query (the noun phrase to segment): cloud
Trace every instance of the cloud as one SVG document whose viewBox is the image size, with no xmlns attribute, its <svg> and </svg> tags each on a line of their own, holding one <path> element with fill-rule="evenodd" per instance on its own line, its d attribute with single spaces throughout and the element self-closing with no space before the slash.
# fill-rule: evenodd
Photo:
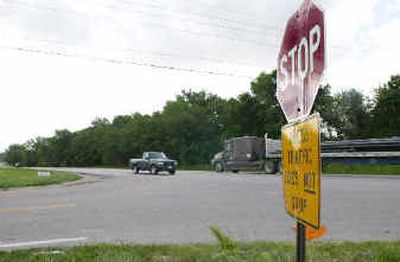
<svg viewBox="0 0 400 262">
<path fill-rule="evenodd" d="M 379 0 L 365 0 L 361 2 L 359 1 L 352 1 L 342 0 L 326 11 L 326 22 L 328 39 L 328 43 L 334 47 L 340 48 L 341 47 L 345 48 L 351 46 L 358 36 L 361 29 L 372 24 L 374 20 L 374 9 L 378 1 Z"/>
<path fill-rule="evenodd" d="M 178 0 L 161 1 L 89 0 L 3 0 L 0 10 L 0 32 L 2 36 L 2 44 L 36 48 L 85 56 L 137 61 L 206 71 L 223 72 L 256 77 L 262 71 L 268 72 L 276 68 L 276 59 L 286 21 L 299 6 L 302 1 L 294 0 L 271 1 L 213 0 L 186 1 Z M 3 119 L 4 127 L 0 131 L 1 143 L 0 150 L 12 142 L 20 142 L 38 135 L 51 135 L 54 129 L 67 128 L 74 130 L 85 127 L 97 116 L 111 117 L 117 114 L 127 114 L 135 112 L 148 113 L 161 109 L 166 100 L 174 98 L 182 89 L 205 90 L 226 97 L 233 97 L 249 89 L 250 80 L 246 78 L 224 77 L 147 68 L 124 64 L 112 64 L 99 60 L 46 55 L 22 52 L 2 48 L 0 64 L 2 93 L 3 100 L 0 104 L 0 111 L 9 112 Z M 400 0 L 373 0 L 357 1 L 335 0 L 314 0 L 325 9 L 327 34 L 327 67 L 326 80 L 337 90 L 352 87 L 368 92 L 386 81 L 398 68 L 399 54 L 397 46 L 400 42 L 395 32 L 400 32 L 399 21 Z"/>
<path fill-rule="evenodd" d="M 365 94 L 372 96 L 375 88 L 387 81 L 392 74 L 399 73 L 398 64 L 400 52 L 397 51 L 400 40 L 399 36 L 393 32 L 400 32 L 399 17 L 390 18 L 384 17 L 388 13 L 380 13 L 380 9 L 387 1 L 367 0 L 361 4 L 357 1 L 342 1 L 327 12 L 328 21 L 327 24 L 328 30 L 327 34 L 328 40 L 328 57 L 327 80 L 333 87 L 335 91 L 350 88 L 357 88 Z"/>
<path fill-rule="evenodd" d="M 393 0 L 392 3 L 393 8 L 397 10 L 397 11 L 400 10 L 400 0 Z"/>
</svg>

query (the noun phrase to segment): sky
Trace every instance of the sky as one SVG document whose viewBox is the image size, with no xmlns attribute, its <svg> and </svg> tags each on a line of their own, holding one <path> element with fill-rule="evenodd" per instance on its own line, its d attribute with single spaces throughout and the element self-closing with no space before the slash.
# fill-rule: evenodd
<svg viewBox="0 0 400 262">
<path fill-rule="evenodd" d="M 87 127 L 97 117 L 105 117 L 111 120 L 114 116 L 136 113 L 148 114 L 162 110 L 166 102 L 175 98 L 182 90 L 205 91 L 214 93 L 226 98 L 248 91 L 252 80 L 261 72 L 270 72 L 277 67 L 277 57 L 287 20 L 301 6 L 302 0 L 152 0 L 0 0 L 0 108 L 2 124 L 0 130 L 0 153 L 13 143 L 23 143 L 31 138 L 52 136 L 57 129 L 67 129 L 74 131 Z M 388 81 L 391 75 L 400 73 L 400 0 L 314 0 L 316 4 L 324 10 L 325 16 L 327 61 L 323 83 L 329 83 L 334 93 L 353 88 L 372 98 L 376 88 Z"/>
</svg>

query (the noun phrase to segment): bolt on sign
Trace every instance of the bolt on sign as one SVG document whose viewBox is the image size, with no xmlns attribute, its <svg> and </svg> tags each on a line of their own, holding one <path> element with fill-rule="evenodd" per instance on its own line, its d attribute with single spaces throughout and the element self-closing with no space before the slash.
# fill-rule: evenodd
<svg viewBox="0 0 400 262">
<path fill-rule="evenodd" d="M 322 10 L 309 0 L 305 0 L 299 9 L 290 18 L 287 23 L 284 35 L 278 57 L 277 86 L 277 98 L 286 117 L 289 122 L 302 117 L 309 115 L 319 88 L 319 83 L 322 77 L 325 65 L 325 42 L 324 15 Z"/>
<path fill-rule="evenodd" d="M 320 184 L 321 172 L 320 149 L 320 121 L 319 114 L 314 114 L 299 122 L 292 123 L 282 127 L 282 151 L 283 181 L 285 208 L 288 214 L 304 224 L 311 226 L 318 229 L 320 225 Z"/>
</svg>

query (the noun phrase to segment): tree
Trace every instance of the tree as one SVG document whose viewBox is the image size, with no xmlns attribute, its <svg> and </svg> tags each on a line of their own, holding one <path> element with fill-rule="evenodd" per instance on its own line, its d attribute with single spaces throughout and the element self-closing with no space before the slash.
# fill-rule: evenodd
<svg viewBox="0 0 400 262">
<path fill-rule="evenodd" d="M 400 75 L 393 75 L 387 83 L 380 87 L 376 90 L 375 99 L 375 106 L 372 111 L 373 119 L 373 128 L 372 132 L 374 136 L 379 137 L 399 135 L 400 133 Z"/>
<path fill-rule="evenodd" d="M 49 142 L 51 143 L 49 145 L 52 156 L 51 159 L 52 159 L 51 164 L 53 166 L 66 166 L 70 164 L 70 155 L 71 145 L 73 137 L 73 133 L 66 129 L 62 129 L 64 130 L 56 130 L 55 132 L 55 136 L 51 137 Z"/>
<path fill-rule="evenodd" d="M 26 163 L 26 155 L 27 153 L 25 147 L 22 145 L 14 144 L 9 146 L 5 153 L 6 153 L 5 160 L 8 164 L 13 165 L 13 166 L 17 164 L 20 165 L 25 165 Z"/>
<path fill-rule="evenodd" d="M 110 121 L 106 118 L 96 117 L 91 123 L 92 127 L 106 127 L 110 126 Z"/>
<path fill-rule="evenodd" d="M 224 133 L 227 138 L 236 136 L 251 135 L 263 137 L 266 132 L 268 136 L 275 139 L 280 137 L 280 129 L 286 122 L 285 118 L 276 97 L 276 71 L 274 71 L 269 74 L 261 73 L 255 80 L 251 82 L 251 87 L 250 92 L 243 93 L 236 99 L 231 99 L 226 103 L 224 115 Z"/>
<path fill-rule="evenodd" d="M 157 116 L 158 127 L 164 130 L 162 140 L 167 143 L 160 143 L 160 145 L 173 152 L 183 164 L 197 164 L 208 163 L 213 154 L 220 150 L 221 146 L 221 111 L 223 100 L 217 96 L 203 92 L 183 92 L 177 97 L 176 101 L 169 101 L 165 107 L 162 113 Z"/>
<path fill-rule="evenodd" d="M 334 97 L 331 94 L 331 85 L 320 86 L 313 107 L 312 112 L 318 112 L 322 119 L 322 139 L 330 140 L 337 139 L 337 135 L 338 131 L 337 131 L 340 127 L 339 115 L 338 115 Z"/>
<path fill-rule="evenodd" d="M 257 104 L 257 112 L 255 116 L 258 122 L 256 125 L 259 128 L 255 132 L 257 136 L 263 137 L 265 133 L 268 133 L 268 137 L 276 139 L 280 138 L 280 132 L 281 128 L 286 122 L 285 117 L 276 96 L 277 83 L 276 80 L 276 70 L 275 70 L 268 74 L 262 72 L 255 80 L 251 82 L 251 94 L 254 98 Z"/>
<path fill-rule="evenodd" d="M 161 112 L 156 112 L 151 115 L 132 114 L 115 116 L 111 123 L 107 118 L 96 118 L 88 128 L 79 131 L 57 130 L 53 137 L 30 140 L 22 145 L 11 145 L 6 152 L 6 160 L 13 165 L 17 162 L 26 165 L 55 166 L 59 165 L 78 166 L 105 165 L 117 165 L 126 164 L 129 158 L 140 157 L 143 151 L 163 151 L 183 164 L 207 164 L 215 152 L 221 151 L 223 141 L 232 137 L 248 135 L 263 137 L 266 132 L 270 138 L 279 139 L 281 127 L 287 123 L 276 96 L 276 70 L 269 73 L 262 73 L 251 83 L 250 90 L 228 100 L 207 92 L 182 91 L 173 101 L 168 101 Z M 400 130 L 399 104 L 400 96 L 400 76 L 393 76 L 389 82 L 377 90 L 375 101 L 375 108 L 371 112 L 371 104 L 361 93 L 353 89 L 332 95 L 330 85 L 320 87 L 312 110 L 321 114 L 323 121 L 323 131 L 326 139 L 347 139 L 369 137 L 373 132 L 376 136 L 397 135 Z"/>
<path fill-rule="evenodd" d="M 335 95 L 334 99 L 336 116 L 338 120 L 338 127 L 337 125 L 338 136 L 343 139 L 348 139 L 367 138 L 369 135 L 369 131 L 371 119 L 370 112 L 370 105 L 364 95 L 358 91 L 354 89 L 349 89 L 351 90 L 344 91 L 336 95 Z"/>
</svg>

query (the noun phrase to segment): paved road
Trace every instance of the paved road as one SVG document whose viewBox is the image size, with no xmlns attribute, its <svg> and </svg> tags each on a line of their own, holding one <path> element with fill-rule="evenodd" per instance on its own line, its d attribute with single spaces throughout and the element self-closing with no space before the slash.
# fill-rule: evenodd
<svg viewBox="0 0 400 262">
<path fill-rule="evenodd" d="M 154 176 L 146 174 L 134 175 L 128 170 L 106 169 L 66 169 L 70 171 L 92 174 L 75 183 L 45 187 L 0 191 L 0 249 L 67 244 L 75 244 L 79 242 L 123 242 L 146 243 L 173 243 L 206 242 L 214 240 L 207 227 L 215 224 L 238 240 L 277 240 L 290 241 L 294 240 L 294 234 L 290 228 L 295 224 L 294 220 L 285 214 L 283 207 L 281 177 L 249 174 L 217 174 L 209 172 L 179 171 L 175 176 L 165 175 Z M 327 226 L 328 232 L 320 240 L 387 240 L 400 239 L 400 178 L 358 178 L 324 177 L 322 183 L 322 224 Z"/>
</svg>

